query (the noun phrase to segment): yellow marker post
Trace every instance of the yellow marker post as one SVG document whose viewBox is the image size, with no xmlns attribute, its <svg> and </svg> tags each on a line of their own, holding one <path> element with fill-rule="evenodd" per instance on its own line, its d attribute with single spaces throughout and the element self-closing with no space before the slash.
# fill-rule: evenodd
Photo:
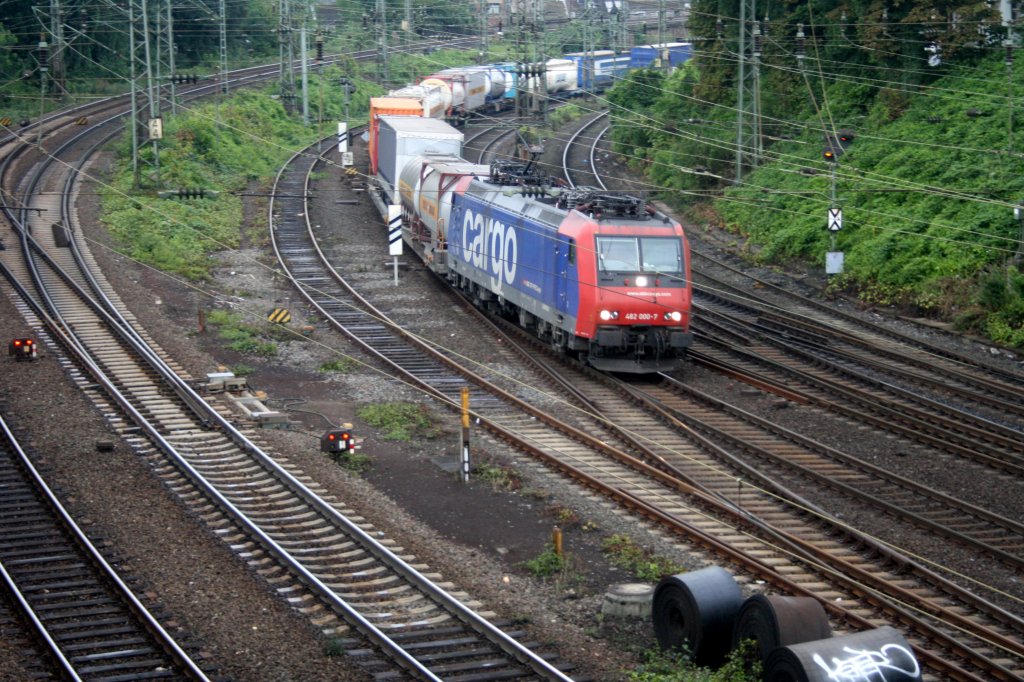
<svg viewBox="0 0 1024 682">
<path fill-rule="evenodd" d="M 460 470 L 460 475 L 461 479 L 464 483 L 469 481 L 470 465 L 469 442 L 470 415 L 469 408 L 469 401 L 470 393 L 468 387 L 462 387 L 461 392 L 462 424 L 461 437 L 460 459 L 461 463 Z"/>
</svg>

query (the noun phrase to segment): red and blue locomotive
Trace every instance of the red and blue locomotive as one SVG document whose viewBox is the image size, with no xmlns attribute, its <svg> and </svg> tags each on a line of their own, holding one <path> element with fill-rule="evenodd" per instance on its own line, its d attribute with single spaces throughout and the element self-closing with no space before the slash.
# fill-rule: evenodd
<svg viewBox="0 0 1024 682">
<path fill-rule="evenodd" d="M 376 176 L 378 207 L 401 204 L 403 238 L 435 272 L 472 297 L 479 306 L 512 319 L 558 349 L 573 353 L 597 369 L 614 372 L 645 373 L 677 370 L 693 339 L 689 330 L 691 291 L 689 247 L 681 225 L 639 199 L 589 188 L 572 189 L 556 187 L 527 171 L 530 164 L 507 160 L 486 166 L 470 163 L 452 153 L 461 134 L 454 130 L 446 138 L 434 120 L 419 139 L 412 131 L 430 119 L 384 118 L 383 129 L 407 130 L 400 145 L 387 144 L 388 134 L 383 135 L 381 172 Z"/>
</svg>

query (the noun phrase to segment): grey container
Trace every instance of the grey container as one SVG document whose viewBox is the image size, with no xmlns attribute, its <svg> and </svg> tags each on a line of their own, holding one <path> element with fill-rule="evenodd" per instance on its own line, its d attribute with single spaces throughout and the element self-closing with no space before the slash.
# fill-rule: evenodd
<svg viewBox="0 0 1024 682">
<path fill-rule="evenodd" d="M 464 134 L 441 120 L 421 117 L 380 116 L 378 147 L 378 172 L 393 192 L 397 192 L 396 184 L 402 169 L 412 158 L 426 154 L 450 154 L 457 157 L 461 155 L 461 150 Z"/>
</svg>

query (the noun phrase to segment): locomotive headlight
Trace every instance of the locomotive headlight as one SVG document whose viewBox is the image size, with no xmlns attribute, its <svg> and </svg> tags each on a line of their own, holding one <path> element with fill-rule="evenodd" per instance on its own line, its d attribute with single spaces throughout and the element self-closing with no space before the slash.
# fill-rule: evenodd
<svg viewBox="0 0 1024 682">
<path fill-rule="evenodd" d="M 670 312 L 666 312 L 663 317 L 668 321 L 677 322 L 681 321 L 682 317 L 681 313 L 677 311 Z"/>
<path fill-rule="evenodd" d="M 638 287 L 644 287 L 648 286 L 648 278 L 644 276 L 638 276 L 635 281 L 635 285 Z"/>
<path fill-rule="evenodd" d="M 599 314 L 601 321 L 609 321 L 618 319 L 619 315 L 618 311 L 601 310 Z"/>
</svg>

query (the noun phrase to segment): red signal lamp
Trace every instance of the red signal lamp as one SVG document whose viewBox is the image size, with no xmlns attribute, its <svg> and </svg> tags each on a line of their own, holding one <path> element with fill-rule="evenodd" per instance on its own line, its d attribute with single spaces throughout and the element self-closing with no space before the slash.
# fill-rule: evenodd
<svg viewBox="0 0 1024 682">
<path fill-rule="evenodd" d="M 29 338 L 17 338 L 10 341 L 9 346 L 9 355 L 14 357 L 18 360 L 29 359 L 33 359 L 37 357 L 37 347 L 33 339 Z"/>
<path fill-rule="evenodd" d="M 333 429 L 326 432 L 321 436 L 320 451 L 330 454 L 338 454 L 353 451 L 356 447 L 355 439 L 350 429 Z"/>
</svg>

